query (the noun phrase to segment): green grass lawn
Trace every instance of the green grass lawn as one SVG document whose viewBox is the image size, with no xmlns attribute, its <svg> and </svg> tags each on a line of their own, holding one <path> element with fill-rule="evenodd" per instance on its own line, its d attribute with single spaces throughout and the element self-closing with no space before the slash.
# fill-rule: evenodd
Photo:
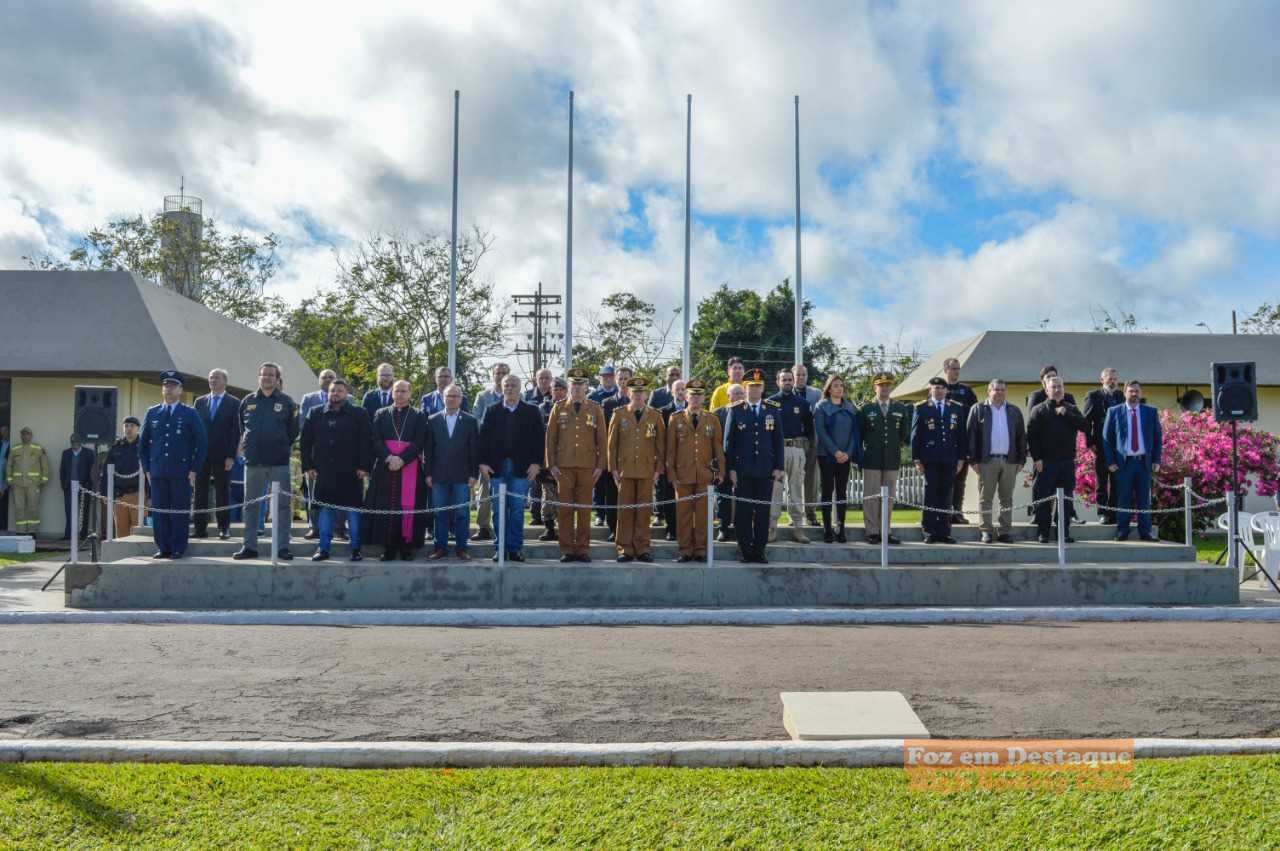
<svg viewBox="0 0 1280 851">
<path fill-rule="evenodd" d="M 976 848 L 1178 847 L 1183 848 L 1264 848 L 1280 844 L 1280 811 L 1273 799 L 1280 782 L 1280 757 L 1225 757 L 1137 763 L 1129 790 L 1030 792 L 1022 791 L 910 792 L 901 769 L 578 769 L 378 770 L 286 769 L 162 765 L 14 764 L 0 766 L 0 846 L 16 848 L 526 848 L 530 847 L 635 848 L 677 847 L 788 848 L 849 847 Z"/>
<path fill-rule="evenodd" d="M 35 561 L 63 561 L 70 556 L 68 551 L 57 552 L 51 551 L 37 551 L 39 552 L 28 554 L 6 553 L 0 554 L 0 568 Z"/>
</svg>

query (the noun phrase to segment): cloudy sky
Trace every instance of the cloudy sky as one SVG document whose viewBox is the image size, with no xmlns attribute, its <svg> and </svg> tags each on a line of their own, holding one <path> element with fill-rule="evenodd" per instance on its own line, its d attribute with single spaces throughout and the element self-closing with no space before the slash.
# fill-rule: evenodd
<svg viewBox="0 0 1280 851">
<path fill-rule="evenodd" d="M 1102 310 L 1131 312 L 1150 330 L 1229 332 L 1230 312 L 1280 297 L 1280 50 L 1280 5 L 1257 2 L 909 2 L 487 3 L 93 2 L 11 3 L 0 46 L 0 268 L 21 267 L 23 254 L 63 251 L 85 229 L 118 215 L 153 211 L 180 178 L 221 223 L 283 236 L 279 292 L 294 301 L 333 279 L 334 255 L 374 230 L 448 231 L 453 89 L 462 90 L 460 218 L 497 238 L 486 273 L 502 293 L 564 286 L 567 92 L 577 92 L 574 300 L 583 308 L 603 294 L 626 288 L 674 308 L 682 290 L 685 94 L 693 94 L 693 286 L 695 300 L 723 282 L 764 291 L 794 272 L 792 96 L 801 95 L 804 284 L 825 329 L 846 345 L 900 341 L 927 350 L 985 328 L 1087 330 Z"/>
</svg>

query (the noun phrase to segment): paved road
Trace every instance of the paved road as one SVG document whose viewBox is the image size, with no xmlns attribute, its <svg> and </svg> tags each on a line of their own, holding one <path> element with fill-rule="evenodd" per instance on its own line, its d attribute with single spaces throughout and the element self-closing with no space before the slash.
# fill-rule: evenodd
<svg viewBox="0 0 1280 851">
<path fill-rule="evenodd" d="M 1092 624 L 1004 626 L 738 627 L 380 628 L 79 625 L 0 626 L 0 735 L 202 739 L 358 739 L 626 741 L 783 738 L 779 692 L 789 690 L 901 690 L 937 736 L 1211 736 L 1280 735 L 1280 631 L 1275 624 Z"/>
</svg>

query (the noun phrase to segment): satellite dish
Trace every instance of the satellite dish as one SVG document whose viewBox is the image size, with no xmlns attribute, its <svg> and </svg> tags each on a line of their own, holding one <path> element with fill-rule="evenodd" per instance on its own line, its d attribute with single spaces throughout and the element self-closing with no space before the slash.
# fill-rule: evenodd
<svg viewBox="0 0 1280 851">
<path fill-rule="evenodd" d="M 1206 406 L 1206 401 L 1203 395 L 1197 390 L 1193 389 L 1189 389 L 1177 400 L 1182 410 L 1191 413 L 1198 413 L 1204 410 Z"/>
</svg>

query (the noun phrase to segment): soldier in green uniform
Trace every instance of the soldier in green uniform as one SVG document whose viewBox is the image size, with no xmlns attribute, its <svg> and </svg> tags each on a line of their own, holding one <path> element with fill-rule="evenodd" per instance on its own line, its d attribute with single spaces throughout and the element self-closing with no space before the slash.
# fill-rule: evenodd
<svg viewBox="0 0 1280 851">
<path fill-rule="evenodd" d="M 913 411 L 908 404 L 890 400 L 894 379 L 890 373 L 880 372 L 873 378 L 875 398 L 861 406 L 858 413 L 858 422 L 862 445 L 865 499 L 863 503 L 866 537 L 867 543 L 877 544 L 881 543 L 881 511 L 892 511 L 903 447 L 909 445 Z M 881 506 L 879 495 L 882 485 L 889 488 L 888 506 Z M 891 533 L 888 538 L 889 545 L 902 543 Z"/>
</svg>

